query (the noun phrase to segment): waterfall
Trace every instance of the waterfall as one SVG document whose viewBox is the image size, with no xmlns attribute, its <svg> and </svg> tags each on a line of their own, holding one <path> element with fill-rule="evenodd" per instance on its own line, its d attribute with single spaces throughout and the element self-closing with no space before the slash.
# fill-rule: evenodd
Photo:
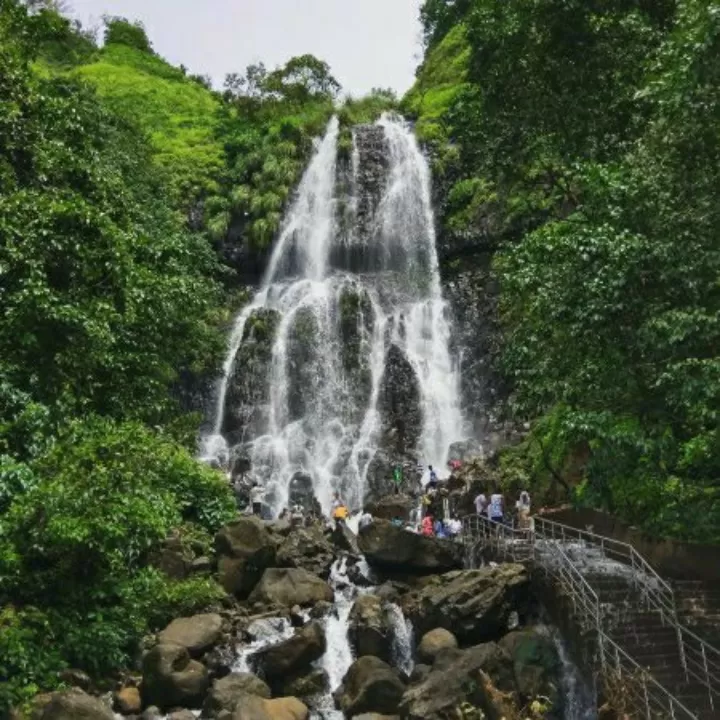
<svg viewBox="0 0 720 720">
<path fill-rule="evenodd" d="M 276 242 L 259 292 L 234 322 L 218 393 L 213 432 L 202 441 L 201 456 L 229 469 L 237 452 L 248 458 L 252 477 L 266 488 L 266 502 L 275 514 L 287 505 L 295 484 L 310 485 L 324 512 L 329 511 L 333 492 L 339 491 L 348 505 L 358 509 L 378 478 L 389 479 L 390 465 L 399 462 L 445 467 L 450 444 L 465 437 L 459 401 L 459 372 L 449 352 L 450 328 L 441 291 L 428 166 L 408 125 L 397 117 L 384 116 L 374 125 L 355 128 L 350 159 L 338 158 L 339 120 L 332 118 L 303 177 Z M 348 217 L 353 227 L 342 228 Z"/>
<path fill-rule="evenodd" d="M 570 657 L 559 632 L 553 631 L 552 635 L 562 667 L 562 674 L 561 678 L 564 707 L 564 720 L 597 720 L 597 703 L 593 693 L 583 679 L 578 668 Z"/>
<path fill-rule="evenodd" d="M 410 676 L 414 668 L 414 661 L 413 657 L 414 649 L 414 635 L 411 621 L 405 617 L 400 607 L 394 603 L 389 603 L 388 608 L 393 631 L 392 644 L 392 652 L 393 666 L 402 671 L 405 675 Z"/>
</svg>

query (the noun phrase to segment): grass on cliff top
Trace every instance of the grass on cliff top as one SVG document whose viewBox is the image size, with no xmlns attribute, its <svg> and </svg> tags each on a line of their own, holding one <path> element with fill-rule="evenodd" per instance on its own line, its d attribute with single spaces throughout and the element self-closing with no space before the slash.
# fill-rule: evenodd
<svg viewBox="0 0 720 720">
<path fill-rule="evenodd" d="M 403 99 L 402 104 L 403 111 L 417 119 L 416 131 L 421 139 L 427 141 L 437 139 L 443 134 L 441 121 L 455 98 L 465 85 L 471 49 L 467 39 L 466 28 L 462 23 L 454 26 L 440 42 L 429 51 L 423 64 L 419 70 L 416 82 Z"/>
<path fill-rule="evenodd" d="M 75 72 L 96 87 L 97 91 L 113 110 L 137 123 L 147 133 L 155 152 L 157 162 L 165 169 L 176 200 L 195 196 L 202 190 L 211 191 L 215 185 L 215 179 L 223 166 L 223 147 L 216 137 L 217 117 L 220 102 L 215 94 L 157 56 L 121 44 L 111 44 L 103 48 L 96 62 L 78 67 Z"/>
</svg>

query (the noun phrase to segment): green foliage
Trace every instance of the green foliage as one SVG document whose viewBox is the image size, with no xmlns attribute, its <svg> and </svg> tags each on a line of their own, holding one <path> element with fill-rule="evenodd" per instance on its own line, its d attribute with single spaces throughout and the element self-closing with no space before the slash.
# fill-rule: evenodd
<svg viewBox="0 0 720 720">
<path fill-rule="evenodd" d="M 104 40 L 106 45 L 118 44 L 127 46 L 145 53 L 152 53 L 152 47 L 143 25 L 138 22 L 130 22 L 126 18 L 114 16 L 104 18 L 105 26 Z"/>
<path fill-rule="evenodd" d="M 450 108 L 454 100 L 464 89 L 471 49 L 468 40 L 465 24 L 457 24 L 437 44 L 430 49 L 417 74 L 417 82 L 402 100 L 402 110 L 417 119 L 416 131 L 420 139 L 433 146 L 441 145 L 447 138 L 444 116 Z"/>
<path fill-rule="evenodd" d="M 182 368 L 199 369 L 207 362 L 208 349 L 220 348 L 221 340 L 208 324 L 210 311 L 217 298 L 217 287 L 209 278 L 216 270 L 215 258 L 200 238 L 187 233 L 167 203 L 165 191 L 152 167 L 148 150 L 134 128 L 109 115 L 91 92 L 69 79 L 37 79 L 28 68 L 29 50 L 8 27 L 11 42 L 3 42 L 1 97 L 17 109 L 0 117 L 0 261 L 4 318 L 0 332 L 0 349 L 14 385 L 31 389 L 34 400 L 47 404 L 62 403 L 65 413 L 82 408 L 118 415 L 160 418 L 167 408 L 167 388 Z"/>
<path fill-rule="evenodd" d="M 370 93 L 359 98 L 347 96 L 339 108 L 337 113 L 341 129 L 350 129 L 353 125 L 368 124 L 375 122 L 383 113 L 397 110 L 400 102 L 392 89 L 373 88 Z"/>
<path fill-rule="evenodd" d="M 517 418 L 539 418 L 526 442 L 500 456 L 502 482 L 532 483 L 542 496 L 559 483 L 576 501 L 606 509 L 654 533 L 690 539 L 720 541 L 719 473 L 720 377 L 720 315 L 717 196 L 720 191 L 720 46 L 720 17 L 707 0 L 649 3 L 620 0 L 606 4 L 475 0 L 464 3 L 427 0 L 422 14 L 430 46 L 415 86 L 402 103 L 420 118 L 436 118 L 426 138 L 436 154 L 435 170 L 446 188 L 440 221 L 443 232 L 477 236 L 479 245 L 487 247 L 486 235 L 503 248 L 495 260 L 505 335 L 504 369 L 514 385 L 513 406 Z M 469 53 L 463 87 L 445 104 L 448 61 L 436 63 L 437 53 L 462 33 Z M 432 109 L 423 98 L 438 100 Z"/>
<path fill-rule="evenodd" d="M 58 686 L 57 672 L 70 664 L 100 675 L 126 666 L 142 635 L 168 620 L 170 615 L 217 603 L 223 591 L 208 578 L 173 583 L 147 564 L 151 554 L 177 526 L 205 550 L 210 534 L 235 514 L 234 500 L 225 479 L 190 456 L 197 417 L 180 415 L 170 388 L 214 369 L 224 342 L 214 325 L 219 315 L 218 263 L 204 239 L 187 231 L 157 162 L 158 137 L 153 152 L 143 132 L 143 122 L 157 121 L 157 133 L 165 133 L 163 111 L 118 102 L 119 117 L 78 75 L 92 76 L 104 62 L 158 87 L 190 87 L 205 100 L 213 96 L 142 47 L 136 29 L 116 25 L 98 64 L 80 65 L 96 52 L 89 38 L 51 9 L 35 6 L 31 16 L 18 0 L 0 0 L 0 304 L 4 310 L 0 331 L 0 716 L 38 691 Z M 198 112 L 215 113 L 214 101 Z M 141 422 L 165 425 L 151 430 Z"/>
<path fill-rule="evenodd" d="M 186 210 L 195 199 L 206 193 L 215 192 L 223 167 L 223 148 L 216 135 L 220 102 L 212 92 L 157 56 L 130 45 L 117 43 L 106 45 L 97 61 L 78 68 L 78 75 L 92 84 L 113 111 L 139 125 L 151 142 L 154 159 L 166 174 L 173 193 L 173 203 Z"/>
<path fill-rule="evenodd" d="M 51 449 L 28 466 L 34 481 L 12 496 L 9 508 L 0 518 L 0 607 L 8 601 L 2 616 L 13 630 L 3 641 L 13 645 L 5 661 L 19 674 L 17 684 L 0 691 L 0 706 L 23 695 L 45 663 L 30 672 L 24 665 L 35 654 L 56 666 L 79 666 L 97 675 L 125 665 L 139 638 L 152 627 L 164 624 L 174 612 L 190 612 L 218 601 L 225 593 L 209 578 L 195 578 L 176 584 L 145 564 L 148 555 L 184 519 L 183 533 L 189 542 L 208 545 L 210 535 L 236 514 L 234 499 L 224 476 L 196 461 L 174 442 L 136 423 L 118 423 L 98 418 L 74 423 Z M 42 687 L 52 687 L 57 681 L 45 676 Z M 43 633 L 34 633 L 39 624 Z"/>
</svg>

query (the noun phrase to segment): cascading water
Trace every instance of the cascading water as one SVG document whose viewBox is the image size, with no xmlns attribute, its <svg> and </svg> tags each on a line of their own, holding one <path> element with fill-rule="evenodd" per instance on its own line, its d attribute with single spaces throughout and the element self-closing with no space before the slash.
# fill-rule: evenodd
<svg viewBox="0 0 720 720">
<path fill-rule="evenodd" d="M 412 458 L 444 468 L 450 443 L 465 438 L 459 400 L 459 377 L 449 352 L 450 329 L 442 299 L 431 204 L 429 167 L 406 123 L 385 115 L 376 125 L 356 129 L 351 157 L 345 162 L 347 182 L 338 182 L 344 167 L 338 156 L 338 120 L 333 118 L 305 174 L 274 249 L 259 293 L 237 318 L 232 332 L 217 402 L 213 432 L 203 442 L 202 455 L 227 468 L 237 447 L 247 457 L 253 478 L 266 488 L 266 502 L 275 513 L 288 504 L 293 481 L 308 483 L 324 511 L 329 511 L 333 491 L 339 490 L 351 508 L 361 506 L 367 491 L 369 469 L 381 448 L 394 460 Z M 262 376 L 247 380 L 250 366 L 260 370 Z"/>
</svg>

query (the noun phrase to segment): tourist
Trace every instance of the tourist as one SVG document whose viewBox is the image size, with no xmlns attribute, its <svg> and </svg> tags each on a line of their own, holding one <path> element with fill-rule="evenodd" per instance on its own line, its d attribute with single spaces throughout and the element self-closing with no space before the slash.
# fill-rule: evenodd
<svg viewBox="0 0 720 720">
<path fill-rule="evenodd" d="M 400 494 L 400 487 L 402 483 L 403 478 L 402 467 L 398 464 L 393 471 L 393 479 L 395 490 L 395 495 Z"/>
<path fill-rule="evenodd" d="M 303 507 L 299 504 L 295 504 L 291 513 L 290 518 L 291 524 L 295 527 L 299 527 L 303 525 L 304 518 L 304 514 Z"/>
<path fill-rule="evenodd" d="M 423 519 L 421 526 L 421 532 L 423 536 L 429 537 L 433 536 L 433 517 L 430 515 L 426 515 Z"/>
<path fill-rule="evenodd" d="M 432 465 L 428 465 L 429 473 L 429 478 L 428 487 L 436 488 L 438 483 L 438 477 Z"/>
<path fill-rule="evenodd" d="M 358 522 L 358 528 L 361 530 L 366 527 L 372 524 L 373 520 L 373 516 L 365 509 L 360 515 Z"/>
<path fill-rule="evenodd" d="M 289 520 L 290 518 L 290 512 L 289 510 L 286 506 L 281 512 L 278 519 L 281 520 Z"/>
<path fill-rule="evenodd" d="M 340 493 L 337 491 L 333 492 L 333 497 L 331 505 L 333 511 L 343 504 L 343 503 L 340 497 Z"/>
<path fill-rule="evenodd" d="M 333 501 L 333 509 L 332 516 L 337 526 L 345 523 L 349 514 L 348 508 L 342 501 L 339 496 L 339 493 L 336 493 Z"/>
<path fill-rule="evenodd" d="M 455 513 L 447 523 L 448 534 L 452 537 L 456 537 L 460 535 L 462 531 L 462 523 Z"/>
<path fill-rule="evenodd" d="M 504 500 L 503 495 L 498 492 L 496 486 L 491 495 L 487 510 L 489 519 L 493 522 L 499 523 L 503 523 L 504 515 Z"/>
<path fill-rule="evenodd" d="M 437 519 L 435 522 L 433 527 L 435 536 L 439 538 L 445 539 L 447 536 L 445 529 L 444 523 L 441 519 Z"/>
<path fill-rule="evenodd" d="M 516 504 L 516 507 L 518 515 L 518 527 L 521 529 L 529 529 L 530 525 L 530 512 L 531 502 L 529 493 L 523 490 L 520 494 L 519 498 Z"/>
<path fill-rule="evenodd" d="M 250 492 L 250 501 L 253 515 L 261 516 L 262 508 L 262 503 L 264 496 L 264 489 L 257 482 L 253 482 Z"/>
<path fill-rule="evenodd" d="M 476 513 L 479 517 L 486 513 L 488 501 L 486 496 L 481 490 L 475 498 L 474 503 L 476 509 Z"/>
</svg>

